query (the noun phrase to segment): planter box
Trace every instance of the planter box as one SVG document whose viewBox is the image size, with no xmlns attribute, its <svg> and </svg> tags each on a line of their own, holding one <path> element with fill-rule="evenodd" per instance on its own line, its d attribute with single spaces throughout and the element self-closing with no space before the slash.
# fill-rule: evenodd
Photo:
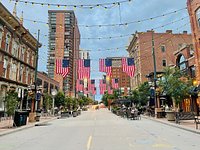
<svg viewBox="0 0 200 150">
<path fill-rule="evenodd" d="M 173 111 L 164 111 L 166 112 L 166 116 L 168 121 L 175 121 L 175 112 Z"/>
</svg>

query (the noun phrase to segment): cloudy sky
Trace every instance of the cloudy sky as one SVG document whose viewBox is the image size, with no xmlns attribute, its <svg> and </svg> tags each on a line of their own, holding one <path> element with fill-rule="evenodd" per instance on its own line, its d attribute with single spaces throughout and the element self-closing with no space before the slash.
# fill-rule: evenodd
<svg viewBox="0 0 200 150">
<path fill-rule="evenodd" d="M 120 5 L 116 5 L 109 9 L 98 7 L 91 9 L 78 8 L 68 7 L 45 6 L 20 3 L 17 4 L 17 14 L 20 18 L 22 10 L 24 13 L 24 25 L 31 33 L 35 34 L 39 28 L 41 30 L 40 41 L 43 45 L 39 52 L 39 70 L 47 72 L 46 66 L 47 62 L 48 40 L 48 25 L 40 23 L 35 23 L 28 20 L 48 22 L 48 10 L 58 9 L 61 10 L 74 10 L 77 18 L 79 25 L 85 25 L 79 27 L 81 35 L 81 42 L 80 49 L 91 50 L 90 55 L 92 62 L 92 78 L 98 79 L 102 77 L 102 73 L 98 73 L 98 62 L 99 58 L 111 57 L 116 56 L 128 56 L 128 55 L 125 49 L 128 44 L 132 34 L 136 31 L 143 31 L 150 30 L 155 28 L 156 32 L 165 32 L 165 30 L 172 29 L 174 33 L 182 32 L 184 30 L 190 31 L 189 18 L 186 18 L 188 15 L 186 8 L 185 10 L 186 4 L 186 0 L 131 0 L 131 2 L 120 3 Z M 29 0 L 27 1 L 50 3 L 54 4 L 75 5 L 86 5 L 118 2 L 127 0 Z M 13 12 L 14 2 L 16 0 L 1 0 L 1 1 L 9 11 Z M 141 21 L 141 23 L 134 23 L 126 25 L 120 25 L 101 27 L 97 26 L 93 27 L 85 27 L 88 25 L 104 25 L 126 23 L 136 21 Z M 118 38 L 104 39 L 83 39 L 86 38 L 90 38 L 115 37 L 118 36 Z M 149 19 L 157 16 L 163 16 L 153 19 Z M 100 99 L 100 95 L 97 95 L 96 99 Z M 169 13 L 177 10 L 181 10 L 174 13 Z M 162 28 L 157 28 L 163 25 L 167 25 Z M 177 29 L 186 24 L 188 24 L 180 29 Z M 182 19 L 180 18 L 185 18 L 181 21 L 176 21 Z M 174 21 L 176 23 L 169 24 Z M 146 21 L 142 21 L 141 20 L 147 19 Z M 162 15 L 167 14 L 169 15 Z"/>
</svg>

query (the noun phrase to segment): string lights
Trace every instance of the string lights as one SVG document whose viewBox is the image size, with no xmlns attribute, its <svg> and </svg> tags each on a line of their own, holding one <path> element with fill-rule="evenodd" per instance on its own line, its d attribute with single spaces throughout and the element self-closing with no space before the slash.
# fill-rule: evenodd
<svg viewBox="0 0 200 150">
<path fill-rule="evenodd" d="M 187 7 L 186 7 L 176 10 L 163 14 L 157 16 L 144 19 L 138 20 L 127 22 L 122 23 L 110 24 L 103 24 L 85 25 L 79 24 L 75 26 L 89 28 L 96 27 L 100 27 L 98 28 L 105 27 L 122 27 L 126 26 L 125 27 L 132 24 L 140 23 L 148 21 L 151 21 L 158 18 L 165 17 L 169 15 L 174 14 L 187 9 Z M 49 26 L 49 23 L 48 22 L 40 21 L 29 19 L 24 18 L 25 21 L 29 21 L 35 24 L 36 23 L 44 24 L 48 26 Z M 59 26 L 62 27 L 62 25 Z"/>
<path fill-rule="evenodd" d="M 80 4 L 76 5 L 72 4 L 72 5 L 67 4 L 51 3 L 42 2 L 38 2 L 23 0 L 9 0 L 10 2 L 12 1 L 18 3 L 22 3 L 26 5 L 28 5 L 29 4 L 35 6 L 33 5 L 38 5 L 43 7 L 46 6 L 49 8 L 50 7 L 58 7 L 58 8 L 62 7 L 64 8 L 71 7 L 75 9 L 77 8 L 86 9 L 90 9 L 97 8 L 101 7 L 105 9 L 110 9 L 114 7 L 122 4 L 125 3 L 131 2 L 133 0 L 123 0 L 115 2 L 106 3 L 90 4 Z"/>
<path fill-rule="evenodd" d="M 131 34 L 127 34 L 123 35 L 114 36 L 104 37 L 89 37 L 75 38 L 76 39 L 91 40 L 106 40 L 111 39 L 109 40 L 113 39 L 117 39 L 126 37 L 131 36 L 133 35 Z M 153 28 L 150 30 L 154 30 L 166 27 L 166 26 L 171 25 L 177 22 L 182 21 L 187 18 L 189 17 L 187 16 L 184 17 L 179 19 L 165 24 L 160 26 L 158 26 L 154 28 Z M 55 37 L 55 41 L 56 40 L 60 38 L 63 38 L 61 34 L 60 33 L 61 37 Z M 45 34 L 41 34 L 42 36 L 47 37 L 49 36 Z M 37 34 L 35 33 L 34 33 L 35 35 Z M 68 38 L 71 39 L 73 38 Z"/>
</svg>

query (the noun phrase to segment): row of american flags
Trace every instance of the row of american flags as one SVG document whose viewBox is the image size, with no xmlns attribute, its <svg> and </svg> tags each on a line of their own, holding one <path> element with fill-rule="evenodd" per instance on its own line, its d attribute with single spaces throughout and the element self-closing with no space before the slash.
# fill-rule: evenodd
<svg viewBox="0 0 200 150">
<path fill-rule="evenodd" d="M 76 83 L 76 90 L 79 91 L 83 92 L 85 94 L 92 93 L 94 95 L 96 94 L 95 79 L 90 80 L 88 81 L 86 86 L 84 86 L 85 84 L 84 85 L 84 80 L 80 80 L 78 79 Z M 119 83 L 118 79 L 112 79 L 111 85 L 106 83 L 106 80 L 105 79 L 101 79 L 100 78 L 99 83 L 100 94 L 104 94 L 106 90 L 107 92 L 108 90 L 108 94 L 113 94 L 113 90 L 116 89 L 120 88 L 119 87 Z"/>
<path fill-rule="evenodd" d="M 135 69 L 134 58 L 128 58 L 124 57 L 121 62 L 122 64 L 122 71 L 125 72 L 128 76 L 133 77 L 134 75 Z M 100 59 L 99 62 L 99 71 L 102 72 L 106 72 L 107 76 L 111 76 L 112 72 L 112 58 L 108 58 L 104 59 Z"/>
<path fill-rule="evenodd" d="M 85 95 L 86 94 L 91 93 L 94 95 L 96 94 L 95 80 L 94 79 L 90 79 L 90 71 L 91 67 L 90 63 L 91 63 L 90 59 L 79 59 L 77 62 L 77 69 L 78 75 L 76 85 L 76 90 L 79 91 L 83 91 Z M 56 62 L 56 74 L 59 74 L 63 76 L 64 79 L 70 71 L 70 63 L 68 59 L 56 59 L 55 64 Z M 106 80 L 102 79 L 101 78 L 99 82 L 100 94 L 104 94 L 105 91 L 108 91 L 109 95 L 113 93 L 113 89 L 118 89 L 119 87 L 118 83 L 118 79 L 112 79 L 111 84 L 111 86 L 107 84 L 106 85 Z M 132 77 L 134 76 L 135 68 L 134 59 L 132 58 L 125 58 L 127 57 L 121 59 L 123 60 L 121 61 L 122 65 L 122 71 L 126 73 L 128 76 Z M 111 76 L 112 74 L 112 58 L 108 58 L 104 59 L 99 59 L 99 70 L 100 72 L 104 72 L 108 75 L 106 76 Z M 85 82 L 84 84 L 84 80 L 87 80 L 86 84 Z"/>
</svg>

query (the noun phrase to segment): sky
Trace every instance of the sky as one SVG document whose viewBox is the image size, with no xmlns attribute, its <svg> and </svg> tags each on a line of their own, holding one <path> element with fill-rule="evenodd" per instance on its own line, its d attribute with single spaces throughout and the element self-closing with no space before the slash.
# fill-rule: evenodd
<svg viewBox="0 0 200 150">
<path fill-rule="evenodd" d="M 48 41 L 48 26 L 44 23 L 38 23 L 38 21 L 48 22 L 48 10 L 74 10 L 76 16 L 78 21 L 81 37 L 81 41 L 80 48 L 86 50 L 90 50 L 91 66 L 91 79 L 101 79 L 103 74 L 98 71 L 98 62 L 99 58 L 122 56 L 128 56 L 128 53 L 126 51 L 126 46 L 128 46 L 133 33 L 134 34 L 137 31 L 144 32 L 156 28 L 155 30 L 157 32 L 164 32 L 167 30 L 173 30 L 173 33 L 177 33 L 181 32 L 185 30 L 190 33 L 190 26 L 188 14 L 186 7 L 186 0 L 132 0 L 129 2 L 120 3 L 120 5 L 115 5 L 111 8 L 107 9 L 101 7 L 97 7 L 92 9 L 68 7 L 47 6 L 27 4 L 18 2 L 17 7 L 17 14 L 20 18 L 22 10 L 23 11 L 24 21 L 24 25 L 36 38 L 37 36 L 36 34 L 39 28 L 40 32 L 40 42 L 43 46 L 39 51 L 39 71 L 47 72 L 46 63 L 47 65 Z M 29 0 L 27 1 L 53 4 L 68 5 L 86 5 L 110 3 L 118 2 L 127 0 Z M 14 6 L 15 0 L 0 0 L 7 9 L 12 12 Z M 112 24 L 118 24 L 114 26 L 104 26 L 86 27 L 92 25 L 109 25 Z M 137 22 L 126 25 L 118 25 L 127 23 L 135 21 Z M 97 94 L 96 97 L 97 100 L 101 98 L 101 95 Z M 149 19 L 157 16 L 163 16 L 153 19 Z M 98 93 L 99 93 L 98 86 L 98 82 L 96 83 Z M 169 13 L 177 10 L 181 10 L 174 13 Z M 163 25 L 167 25 L 161 28 L 157 28 Z M 102 37 L 108 37 L 108 39 L 102 39 Z M 87 39 L 89 38 L 101 38 L 99 39 Z M 180 21 L 181 18 L 185 18 L 184 19 Z M 30 20 L 34 20 L 36 23 Z M 148 19 L 145 21 L 141 20 Z M 162 15 L 167 14 L 169 15 Z"/>
</svg>

